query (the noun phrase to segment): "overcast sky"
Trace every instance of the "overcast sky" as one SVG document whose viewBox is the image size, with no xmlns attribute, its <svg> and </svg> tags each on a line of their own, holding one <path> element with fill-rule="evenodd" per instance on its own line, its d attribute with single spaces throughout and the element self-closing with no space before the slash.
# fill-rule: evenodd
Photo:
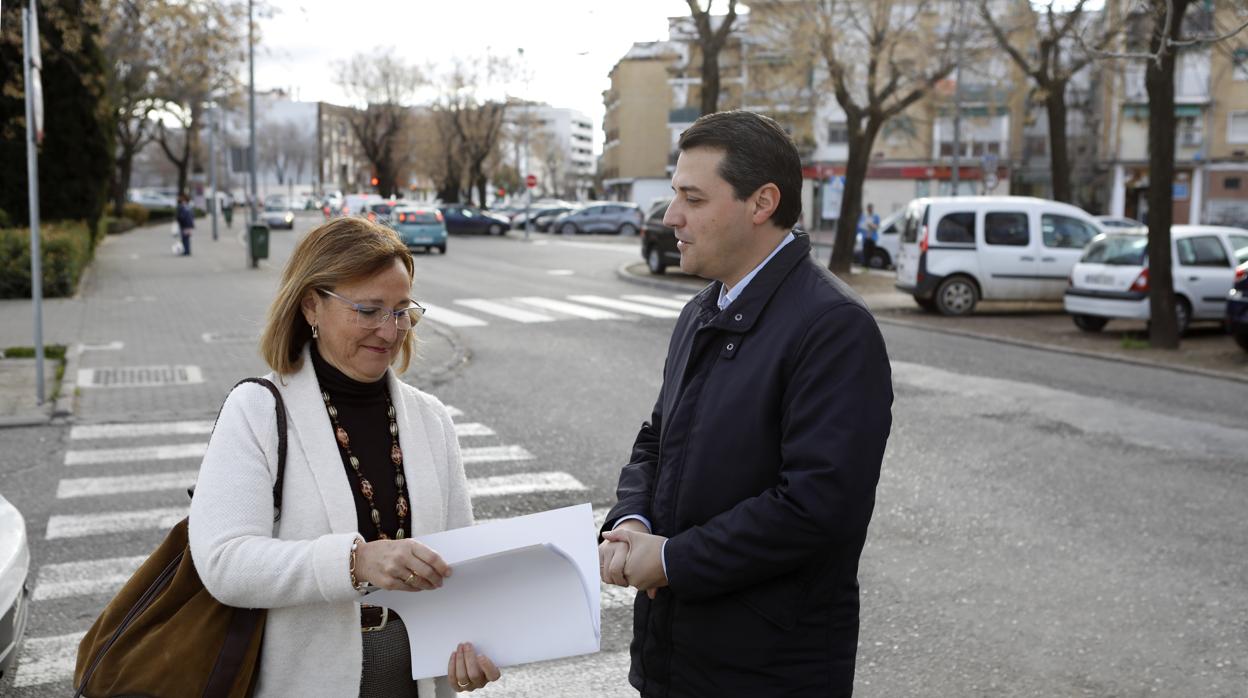
<svg viewBox="0 0 1248 698">
<path fill-rule="evenodd" d="M 517 57 L 521 47 L 531 79 L 527 87 L 521 81 L 508 87 L 509 95 L 576 109 L 589 116 L 594 125 L 596 152 L 602 149 L 602 92 L 609 87 L 608 73 L 634 42 L 666 39 L 667 17 L 688 14 L 685 0 L 630 0 L 603 2 L 592 0 L 532 0 L 528 2 L 497 0 L 270 0 L 278 12 L 261 22 L 262 42 L 256 53 L 256 89 L 286 88 L 299 100 L 346 103 L 345 97 L 334 83 L 334 63 L 361 52 L 388 47 L 413 64 L 446 63 L 451 56 L 480 56 L 486 52 Z M 718 2 L 717 11 L 728 3 Z"/>
</svg>

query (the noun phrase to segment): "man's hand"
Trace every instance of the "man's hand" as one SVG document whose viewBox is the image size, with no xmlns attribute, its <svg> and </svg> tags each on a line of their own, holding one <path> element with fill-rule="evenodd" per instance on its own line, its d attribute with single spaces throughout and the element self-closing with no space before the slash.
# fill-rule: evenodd
<svg viewBox="0 0 1248 698">
<path fill-rule="evenodd" d="M 655 596 L 657 588 L 668 586 L 668 580 L 664 572 L 662 560 L 662 551 L 665 537 L 626 528 L 622 526 L 603 535 L 606 541 L 626 544 L 628 548 L 623 574 L 627 584 L 646 592 L 652 600 Z"/>
<path fill-rule="evenodd" d="M 636 519 L 630 519 L 620 524 L 611 532 L 604 534 L 604 542 L 599 545 L 600 568 L 601 578 L 604 583 L 625 587 L 630 586 L 625 577 L 625 567 L 629 554 L 628 542 L 607 540 L 607 535 L 615 532 L 629 530 L 649 534 L 648 530 L 642 522 Z"/>
</svg>

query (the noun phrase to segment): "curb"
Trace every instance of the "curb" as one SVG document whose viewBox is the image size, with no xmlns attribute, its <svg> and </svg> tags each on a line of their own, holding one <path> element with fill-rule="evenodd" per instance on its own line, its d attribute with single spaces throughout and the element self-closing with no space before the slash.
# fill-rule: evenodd
<svg viewBox="0 0 1248 698">
<path fill-rule="evenodd" d="M 1248 383 L 1248 376 L 1214 370 L 1163 363 L 1147 359 L 1098 352 L 987 334 L 965 330 L 935 327 L 921 323 L 889 317 L 885 315 L 875 315 L 878 323 L 940 333 L 949 335 L 1050 352 L 1123 363 L 1222 380 Z"/>
<path fill-rule="evenodd" d="M 435 322 L 430 322 L 428 326 L 431 331 L 443 339 L 451 346 L 452 354 L 451 358 L 440 366 L 428 368 L 429 382 L 429 388 L 435 388 L 445 384 L 455 377 L 472 361 L 472 351 L 456 332 Z"/>
<path fill-rule="evenodd" d="M 48 421 L 69 421 L 73 419 L 76 399 L 78 364 L 83 351 L 81 342 L 73 347 L 67 353 L 61 384 Z"/>
</svg>

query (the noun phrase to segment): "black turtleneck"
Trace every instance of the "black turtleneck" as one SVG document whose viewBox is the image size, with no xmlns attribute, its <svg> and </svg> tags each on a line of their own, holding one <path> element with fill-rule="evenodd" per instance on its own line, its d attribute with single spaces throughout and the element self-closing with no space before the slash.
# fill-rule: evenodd
<svg viewBox="0 0 1248 698">
<path fill-rule="evenodd" d="M 314 340 L 311 350 L 312 363 L 321 389 L 327 392 L 338 413 L 338 421 L 348 434 L 352 453 L 359 459 L 362 473 L 370 482 L 374 491 L 374 501 L 381 518 L 381 529 L 393 539 L 399 523 L 395 505 L 399 494 L 395 480 L 396 468 L 390 459 L 391 443 L 386 395 L 387 389 L 386 377 L 370 383 L 354 380 L 333 366 L 319 354 Z M 356 506 L 358 531 L 366 541 L 378 540 L 377 526 L 373 523 L 368 502 L 360 490 L 360 481 L 350 466 L 345 450 L 338 446 Z M 405 537 L 410 537 L 410 522 L 405 527 Z"/>
</svg>

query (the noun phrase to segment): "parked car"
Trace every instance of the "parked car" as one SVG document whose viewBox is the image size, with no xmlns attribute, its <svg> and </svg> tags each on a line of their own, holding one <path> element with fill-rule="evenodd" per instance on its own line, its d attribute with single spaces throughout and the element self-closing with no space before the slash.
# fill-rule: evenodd
<svg viewBox="0 0 1248 698">
<path fill-rule="evenodd" d="M 875 249 L 870 259 L 861 260 L 864 266 L 877 269 L 886 269 L 894 264 L 898 254 L 901 224 L 904 220 L 905 209 L 901 209 L 881 219 Z M 863 249 L 861 236 L 855 236 L 855 257 L 860 257 Z"/>
<path fill-rule="evenodd" d="M 510 221 L 505 217 L 466 204 L 445 204 L 438 207 L 443 215 L 446 228 L 448 232 L 453 234 L 468 233 L 483 233 L 493 235 L 502 235 L 510 228 Z"/>
<path fill-rule="evenodd" d="M 294 229 L 294 214 L 284 199 L 275 199 L 270 201 L 266 201 L 261 218 L 270 228 Z"/>
<path fill-rule="evenodd" d="M 643 224 L 641 235 L 641 254 L 652 274 L 664 274 L 668 265 L 679 265 L 680 257 L 674 230 L 663 224 L 663 219 L 672 199 L 662 199 L 653 204 Z"/>
<path fill-rule="evenodd" d="M 1144 224 L 1134 219 L 1129 218 L 1105 215 L 1095 217 L 1097 221 L 1105 231 L 1114 230 L 1145 228 Z"/>
<path fill-rule="evenodd" d="M 390 218 L 390 225 L 409 249 L 423 248 L 427 251 L 437 248 L 442 254 L 446 254 L 448 233 L 442 213 L 435 208 L 400 205 L 395 207 Z"/>
<path fill-rule="evenodd" d="M 29 612 L 30 553 L 24 519 L 20 512 L 2 496 L 0 496 L 0 679 L 15 665 L 19 649 L 26 629 Z"/>
<path fill-rule="evenodd" d="M 171 194 L 163 191 L 144 189 L 130 189 L 127 194 L 128 201 L 149 209 L 160 209 L 167 208 L 172 209 L 177 207 L 176 194 Z"/>
<path fill-rule="evenodd" d="M 528 218 L 532 223 L 530 230 L 535 230 L 544 232 L 548 231 L 552 221 L 560 215 L 575 208 L 569 204 L 555 206 L 547 206 L 540 208 L 531 208 Z M 525 222 L 525 214 L 522 209 L 511 218 L 511 228 L 522 229 Z"/>
<path fill-rule="evenodd" d="M 1092 332 L 1099 331 L 1112 319 L 1148 320 L 1150 316 L 1149 291 L 1150 284 L 1146 234 L 1135 232 L 1111 232 L 1095 238 L 1072 271 L 1064 299 L 1065 308 L 1080 329 Z M 1226 317 L 1228 293 L 1236 281 L 1236 251 L 1241 249 L 1248 263 L 1248 230 L 1215 226 L 1182 225 L 1171 228 L 1176 321 L 1181 335 L 1193 320 L 1222 320 Z"/>
<path fill-rule="evenodd" d="M 1101 230 L 1095 220 L 1082 210 L 1068 204 L 1029 197 L 995 196 L 919 198 L 907 205 L 897 259 L 897 288 L 912 295 L 921 307 L 948 315 L 969 315 L 980 300 L 1061 300 L 1072 268 L 1083 254 L 1083 249 Z"/>
<path fill-rule="evenodd" d="M 338 192 L 332 192 L 324 197 L 321 202 L 320 207 L 322 212 L 327 219 L 336 216 L 341 215 L 344 202 L 343 196 Z"/>
<path fill-rule="evenodd" d="M 633 235 L 639 233 L 644 220 L 643 212 L 637 204 L 630 202 L 605 202 L 588 204 L 560 215 L 551 222 L 549 230 L 566 235 L 581 233 L 617 233 L 621 235 Z"/>
<path fill-rule="evenodd" d="M 1237 267 L 1234 285 L 1228 295 L 1226 317 L 1228 329 L 1234 339 L 1241 348 L 1248 352 L 1248 260 Z"/>
<path fill-rule="evenodd" d="M 390 224 L 392 217 L 392 212 L 396 205 L 394 201 L 386 200 L 383 199 L 365 202 L 359 214 L 373 222 L 385 224 Z"/>
<path fill-rule="evenodd" d="M 344 197 L 340 212 L 343 215 L 361 215 L 367 203 L 378 202 L 383 201 L 382 196 L 375 194 L 349 194 Z"/>
</svg>

